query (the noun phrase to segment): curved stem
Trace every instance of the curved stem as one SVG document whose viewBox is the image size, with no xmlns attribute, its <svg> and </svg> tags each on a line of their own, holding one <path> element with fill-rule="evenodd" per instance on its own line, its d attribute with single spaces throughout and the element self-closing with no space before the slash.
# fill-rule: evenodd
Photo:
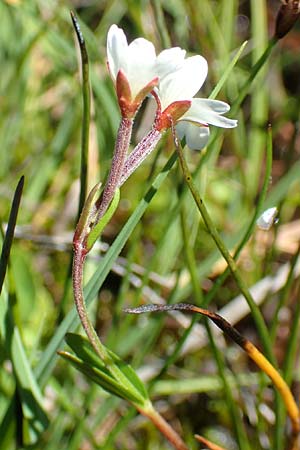
<svg viewBox="0 0 300 450">
<path fill-rule="evenodd" d="M 76 308 L 82 325 L 88 337 L 96 352 L 105 363 L 110 362 L 111 359 L 108 354 L 106 350 L 100 341 L 92 324 L 88 316 L 83 293 L 83 271 L 85 258 L 87 253 L 81 242 L 74 242 L 74 247 L 73 270 L 72 274 L 73 284 L 73 289 Z"/>
<path fill-rule="evenodd" d="M 76 240 L 73 244 L 74 252 L 72 277 L 73 283 L 73 289 L 76 308 L 82 325 L 88 338 L 96 352 L 112 375 L 118 382 L 130 391 L 133 386 L 131 382 L 123 373 L 109 354 L 107 350 L 100 340 L 89 318 L 84 298 L 83 289 L 83 273 L 84 263 L 87 253 L 88 253 L 80 240 Z"/>
<path fill-rule="evenodd" d="M 189 450 L 187 446 L 178 434 L 159 413 L 152 406 L 150 409 L 144 410 L 137 407 L 140 413 L 149 418 L 155 426 L 167 439 L 173 446 L 177 450 Z"/>
<path fill-rule="evenodd" d="M 251 294 L 238 269 L 237 264 L 233 257 L 230 253 L 218 232 L 208 212 L 197 188 L 193 180 L 184 157 L 181 146 L 176 138 L 175 142 L 183 175 L 194 199 L 197 207 L 202 217 L 208 231 L 220 252 L 226 261 L 236 283 L 248 304 L 250 309 L 263 345 L 265 353 L 274 366 L 276 365 L 274 354 L 272 349 L 270 336 L 266 325 L 262 315 Z"/>
</svg>

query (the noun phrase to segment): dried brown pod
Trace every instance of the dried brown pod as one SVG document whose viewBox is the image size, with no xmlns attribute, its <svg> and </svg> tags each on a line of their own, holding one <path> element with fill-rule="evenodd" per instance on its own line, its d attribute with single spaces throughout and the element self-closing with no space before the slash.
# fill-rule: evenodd
<svg viewBox="0 0 300 450">
<path fill-rule="evenodd" d="M 282 4 L 278 12 L 276 20 L 275 31 L 275 38 L 279 39 L 283 38 L 291 29 L 294 25 L 298 18 L 300 14 L 300 0 L 282 0 L 281 2 Z"/>
</svg>

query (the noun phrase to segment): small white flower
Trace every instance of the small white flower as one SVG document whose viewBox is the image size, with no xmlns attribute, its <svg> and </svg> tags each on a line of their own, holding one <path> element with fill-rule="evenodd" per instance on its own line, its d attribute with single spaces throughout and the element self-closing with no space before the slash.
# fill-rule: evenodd
<svg viewBox="0 0 300 450">
<path fill-rule="evenodd" d="M 157 77 L 156 70 L 156 54 L 154 46 L 151 42 L 143 38 L 136 39 L 128 45 L 126 37 L 123 30 L 115 25 L 112 25 L 108 31 L 107 40 L 107 54 L 109 70 L 112 77 L 115 83 L 119 71 L 122 69 L 130 85 L 132 97 L 135 98 L 141 90 L 145 88 L 153 79 Z"/>
<path fill-rule="evenodd" d="M 179 69 L 183 64 L 186 52 L 178 47 L 171 48 L 163 51 L 157 56 L 153 44 L 149 41 L 143 38 L 138 38 L 134 40 L 129 44 L 123 30 L 115 25 L 112 25 L 108 31 L 107 40 L 107 56 L 109 72 L 115 84 L 120 108 L 123 116 L 129 117 L 133 117 L 147 94 L 149 94 L 158 83 L 160 77 L 165 77 Z"/>
<path fill-rule="evenodd" d="M 136 39 L 129 44 L 123 30 L 113 24 L 108 31 L 107 42 L 107 54 L 109 71 L 115 84 L 120 109 L 123 117 L 133 118 L 145 97 L 157 87 L 158 114 L 156 124 L 157 130 L 162 131 L 175 124 L 180 138 L 185 137 L 187 145 L 192 149 L 201 149 L 207 144 L 209 137 L 209 129 L 208 125 L 212 125 L 225 128 L 232 128 L 237 125 L 237 121 L 222 116 L 231 109 L 226 103 L 215 100 L 193 98 L 201 88 L 207 76 L 208 68 L 207 61 L 201 55 L 185 58 L 186 51 L 178 47 L 163 50 L 157 57 L 153 44 L 148 40 L 141 38 Z"/>
<path fill-rule="evenodd" d="M 177 103 L 190 101 L 190 106 L 176 121 L 177 124 L 176 129 L 180 138 L 186 137 L 186 142 L 189 148 L 198 150 L 202 148 L 207 144 L 209 137 L 209 130 L 208 125 L 212 125 L 225 128 L 232 128 L 237 126 L 237 121 L 221 116 L 225 113 L 228 112 L 230 108 L 228 104 L 215 100 L 197 98 L 193 98 L 196 93 L 200 90 L 206 78 L 208 70 L 208 66 L 206 60 L 201 56 L 197 55 L 186 59 L 182 62 L 181 67 L 161 78 L 158 90 L 158 94 L 161 104 L 163 117 L 165 110 L 169 115 L 170 105 Z"/>
</svg>

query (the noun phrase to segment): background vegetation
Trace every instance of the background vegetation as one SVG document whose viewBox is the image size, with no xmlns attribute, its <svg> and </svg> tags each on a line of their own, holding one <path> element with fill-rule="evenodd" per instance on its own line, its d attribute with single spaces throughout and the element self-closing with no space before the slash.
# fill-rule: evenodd
<svg viewBox="0 0 300 450">
<path fill-rule="evenodd" d="M 267 232 L 255 227 L 238 260 L 240 273 L 259 304 L 270 333 L 274 358 L 299 399 L 299 263 L 300 143 L 298 131 L 299 111 L 299 25 L 275 46 L 249 87 L 249 94 L 240 107 L 235 106 L 240 90 L 253 71 L 253 66 L 265 50 L 274 31 L 274 21 L 281 2 L 274 0 L 202 0 L 198 2 L 187 0 L 94 0 L 87 1 L 3 0 L 0 4 L 0 103 L 0 215 L 4 230 L 16 185 L 21 175 L 25 175 L 25 184 L 9 266 L 0 306 L 0 423 L 1 448 L 64 449 L 168 449 L 168 445 L 154 426 L 124 402 L 106 394 L 57 356 L 56 351 L 65 347 L 64 334 L 79 325 L 74 311 L 70 279 L 71 240 L 78 208 L 82 103 L 77 47 L 70 18 L 70 8 L 78 15 L 90 58 L 91 83 L 93 95 L 89 163 L 89 185 L 104 179 L 110 164 L 119 116 L 114 90 L 106 68 L 105 44 L 107 29 L 115 22 L 125 29 L 129 41 L 141 35 L 152 41 L 159 52 L 165 45 L 180 46 L 193 54 L 202 54 L 209 61 L 209 75 L 200 96 L 208 97 L 243 42 L 249 42 L 217 97 L 231 104 L 239 125 L 237 129 L 221 132 L 213 128 L 209 146 L 201 154 L 184 149 L 190 169 L 216 226 L 230 250 L 236 249 L 253 218 L 268 207 L 277 206 L 279 222 Z M 263 344 L 234 279 L 223 275 L 226 265 L 205 227 L 176 162 L 147 206 L 146 213 L 115 248 L 109 259 L 104 257 L 126 222 L 137 210 L 139 203 L 174 151 L 172 137 L 167 135 L 162 145 L 129 180 L 121 191 L 122 199 L 116 214 L 105 230 L 101 243 L 89 257 L 86 271 L 91 312 L 99 334 L 110 349 L 131 363 L 148 385 L 151 397 L 159 410 L 184 438 L 191 449 L 200 448 L 193 436 L 196 432 L 229 449 L 284 449 L 290 428 L 281 400 L 276 397 L 270 383 L 249 361 L 246 355 L 213 328 L 208 336 L 202 321 L 181 313 L 128 316 L 121 309 L 143 303 L 175 303 L 182 301 L 203 305 L 218 311 L 259 347 Z M 135 123 L 135 142 L 146 133 L 150 112 L 146 105 Z M 268 124 L 272 126 L 273 158 L 271 177 L 267 172 L 266 155 Z M 262 185 L 268 181 L 266 197 L 262 197 Z"/>
</svg>

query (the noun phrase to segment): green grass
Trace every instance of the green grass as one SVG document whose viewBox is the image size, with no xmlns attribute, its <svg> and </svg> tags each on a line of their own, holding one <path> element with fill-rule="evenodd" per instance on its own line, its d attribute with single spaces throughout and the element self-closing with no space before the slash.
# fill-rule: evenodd
<svg viewBox="0 0 300 450">
<path fill-rule="evenodd" d="M 91 252 L 86 265 L 85 295 L 91 317 L 104 344 L 133 367 L 143 377 L 153 403 L 179 432 L 190 449 L 200 448 L 192 434 L 201 434 L 229 450 L 270 448 L 280 450 L 286 447 L 289 436 L 289 426 L 284 407 L 269 382 L 233 343 L 219 338 L 204 322 L 186 315 L 146 315 L 139 317 L 123 314 L 123 308 L 161 301 L 168 303 L 190 302 L 219 311 L 241 293 L 270 276 L 275 277 L 285 262 L 296 268 L 276 291 L 266 294 L 257 314 L 248 313 L 238 324 L 233 317 L 227 317 L 243 334 L 268 353 L 292 388 L 299 379 L 299 271 L 297 267 L 299 233 L 291 234 L 294 226 L 297 231 L 300 201 L 298 124 L 299 118 L 298 46 L 300 37 L 298 24 L 279 44 L 270 43 L 278 3 L 259 0 L 244 2 L 235 0 L 107 1 L 76 2 L 27 0 L 16 2 L 0 2 L 0 52 L 1 66 L 0 89 L 0 183 L 1 195 L 0 210 L 4 236 L 18 179 L 24 174 L 25 181 L 9 263 L 1 260 L 1 275 L 6 274 L 1 296 L 0 317 L 0 434 L 3 448 L 59 449 L 168 449 L 169 445 L 153 424 L 138 414 L 128 403 L 109 394 L 86 378 L 58 355 L 57 350 L 70 350 L 64 340 L 66 332 L 81 332 L 72 297 L 70 274 L 71 245 L 80 197 L 81 158 L 83 113 L 80 59 L 69 11 L 77 14 L 88 52 L 92 102 L 87 176 L 89 189 L 99 181 L 104 182 L 109 167 L 120 117 L 113 86 L 106 69 L 106 33 L 112 22 L 122 26 L 130 40 L 142 36 L 152 41 L 158 51 L 169 45 L 182 47 L 192 54 L 201 54 L 209 61 L 209 75 L 200 95 L 227 101 L 232 107 L 231 117 L 240 119 L 238 128 L 226 131 L 212 128 L 209 145 L 203 154 L 183 149 L 194 181 L 220 237 L 236 260 L 241 284 L 229 271 L 214 241 L 208 232 L 181 173 L 171 135 L 166 135 L 159 147 L 122 187 L 119 207 L 102 235 L 102 255 L 97 247 Z M 271 206 L 279 207 L 279 222 L 266 233 L 258 229 L 254 221 L 262 211 Z M 143 129 L 146 112 L 143 107 L 135 123 L 134 142 Z"/>
</svg>

